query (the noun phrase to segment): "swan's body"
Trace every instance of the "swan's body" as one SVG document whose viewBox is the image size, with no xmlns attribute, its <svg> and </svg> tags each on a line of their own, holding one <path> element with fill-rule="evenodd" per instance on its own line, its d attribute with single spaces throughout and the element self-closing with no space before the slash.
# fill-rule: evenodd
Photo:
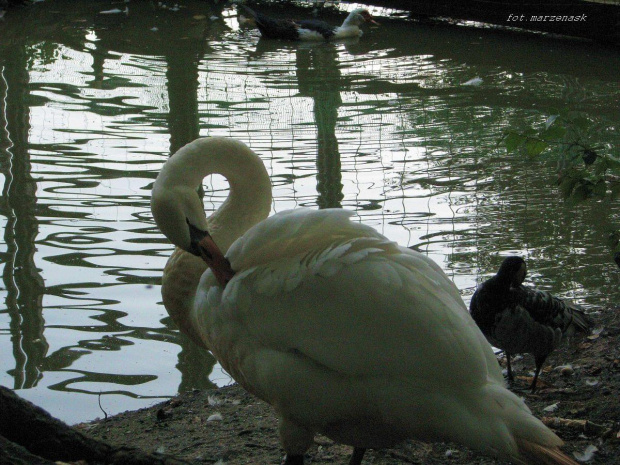
<svg viewBox="0 0 620 465">
<path fill-rule="evenodd" d="M 240 142 L 224 139 L 202 139 L 185 146 L 166 163 L 153 188 L 152 210 L 158 225 L 175 245 L 196 252 L 197 247 L 186 232 L 185 217 L 196 227 L 209 231 L 236 273 L 224 288 L 198 258 L 177 249 L 166 268 L 162 288 L 166 307 L 180 327 L 197 342 L 209 348 L 238 383 L 274 407 L 280 419 L 280 435 L 289 463 L 299 463 L 317 432 L 356 448 L 352 463 L 360 464 L 364 449 L 391 446 L 407 438 L 435 441 L 455 441 L 486 453 L 522 463 L 575 464 L 558 450 L 561 440 L 532 415 L 522 400 L 507 390 L 493 352 L 464 305 L 455 286 L 432 260 L 421 254 L 395 244 L 371 228 L 350 220 L 351 213 L 341 210 L 298 210 L 282 212 L 266 219 L 271 201 L 269 178 L 259 158 Z M 195 190 L 204 175 L 220 172 L 228 178 L 231 191 L 228 199 L 207 222 Z M 256 213 L 248 219 L 249 204 L 256 205 Z M 237 215 L 234 206 L 246 210 Z"/>
<path fill-rule="evenodd" d="M 523 285 L 526 274 L 526 263 L 521 257 L 514 256 L 505 258 L 497 274 L 484 282 L 478 287 L 470 303 L 470 313 L 491 344 L 505 351 L 507 362 L 509 380 L 514 380 L 510 362 L 511 355 L 521 353 L 534 354 L 536 367 L 531 389 L 535 390 L 539 374 L 544 362 L 549 355 L 560 343 L 564 336 L 569 336 L 577 332 L 589 332 L 591 323 L 580 307 L 558 298 L 547 292 L 534 289 Z"/>
<path fill-rule="evenodd" d="M 346 18 L 341 26 L 333 26 L 321 20 L 311 19 L 299 20 L 272 18 L 261 13 L 255 11 L 244 5 L 241 5 L 249 14 L 264 37 L 274 39 L 311 41 L 322 40 L 336 40 L 362 36 L 362 31 L 359 26 L 366 22 L 371 22 L 377 24 L 367 10 L 362 8 L 353 10 Z"/>
</svg>

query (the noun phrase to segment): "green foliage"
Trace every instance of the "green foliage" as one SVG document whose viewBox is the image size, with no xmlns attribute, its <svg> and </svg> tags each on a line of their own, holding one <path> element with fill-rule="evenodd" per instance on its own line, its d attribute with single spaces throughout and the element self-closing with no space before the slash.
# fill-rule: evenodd
<svg viewBox="0 0 620 465">
<path fill-rule="evenodd" d="M 608 196 L 616 199 L 620 194 L 620 159 L 617 153 L 614 154 L 611 147 L 599 142 L 603 133 L 613 129 L 597 122 L 580 112 L 562 112 L 549 116 L 539 128 L 529 128 L 523 131 L 506 130 L 499 142 L 509 153 L 517 152 L 533 158 L 543 154 L 548 158 L 556 158 L 558 166 L 558 188 L 564 198 L 577 202 L 595 197 L 600 198 Z"/>
<path fill-rule="evenodd" d="M 615 127 L 598 123 L 583 113 L 575 112 L 562 112 L 549 116 L 539 128 L 529 128 L 523 131 L 506 130 L 497 144 L 504 146 L 509 153 L 520 153 L 529 157 L 535 157 L 543 155 L 549 159 L 557 159 L 558 173 L 557 185 L 563 198 L 575 202 L 580 202 L 590 198 L 609 198 L 614 199 L 620 197 L 620 159 L 616 147 L 614 152 L 611 145 L 599 143 L 604 133 L 616 131 Z M 615 263 L 620 267 L 620 230 L 614 230 L 609 237 L 609 243 Z"/>
</svg>

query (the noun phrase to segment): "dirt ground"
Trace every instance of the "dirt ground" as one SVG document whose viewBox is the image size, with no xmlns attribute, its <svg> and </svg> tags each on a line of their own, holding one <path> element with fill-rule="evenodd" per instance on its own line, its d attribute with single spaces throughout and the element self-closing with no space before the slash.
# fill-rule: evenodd
<svg viewBox="0 0 620 465">
<path fill-rule="evenodd" d="M 183 393 L 170 400 L 146 409 L 123 413 L 107 419 L 78 425 L 78 429 L 93 437 L 114 445 L 138 447 L 148 452 L 158 452 L 184 459 L 192 463 L 243 464 L 279 464 L 283 455 L 277 435 L 277 421 L 270 406 L 246 393 L 242 388 L 234 385 L 214 390 Z M 591 455 L 590 464 L 620 464 L 620 308 L 605 310 L 593 315 L 596 321 L 594 333 L 586 338 L 565 343 L 549 357 L 539 382 L 540 390 L 533 395 L 526 390 L 521 393 L 534 413 L 545 421 L 566 442 L 564 450 L 568 455 L 583 459 Z M 363 465 L 428 464 L 494 464 L 498 462 L 454 444 L 426 443 L 408 441 L 398 447 L 384 450 L 368 450 Z M 347 464 L 352 449 L 318 435 L 306 458 L 306 464 Z M 512 364 L 519 384 L 526 388 L 534 360 L 527 355 Z M 579 455 L 595 447 L 593 454 Z"/>
</svg>

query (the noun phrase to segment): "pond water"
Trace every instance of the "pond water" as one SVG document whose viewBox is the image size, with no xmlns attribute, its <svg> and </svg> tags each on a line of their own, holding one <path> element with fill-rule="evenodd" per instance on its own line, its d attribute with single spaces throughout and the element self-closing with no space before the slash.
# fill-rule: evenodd
<svg viewBox="0 0 620 465">
<path fill-rule="evenodd" d="M 2 191 L 0 255 L 3 279 L 0 290 L 4 304 L 0 311 L 0 382 L 70 423 L 153 404 L 183 390 L 227 384 L 231 381 L 210 356 L 179 335 L 161 303 L 159 283 L 163 267 L 172 248 L 153 223 L 148 202 L 153 181 L 169 154 L 198 136 L 221 135 L 241 139 L 262 156 L 274 185 L 273 212 L 298 207 L 342 207 L 356 211 L 356 220 L 372 226 L 390 238 L 429 255 L 450 275 L 468 303 L 476 285 L 495 271 L 503 254 L 518 253 L 528 258 L 531 283 L 595 309 L 620 302 L 620 271 L 613 263 L 606 236 L 620 224 L 620 205 L 608 199 L 578 204 L 562 201 L 554 184 L 555 167 L 538 159 L 508 154 L 496 143 L 505 129 L 543 123 L 556 108 L 583 112 L 597 128 L 596 143 L 617 151 L 620 119 L 620 53 L 586 44 L 484 30 L 433 26 L 396 20 L 397 11 L 373 10 L 383 26 L 370 29 L 358 40 L 332 44 L 298 44 L 260 39 L 258 31 L 240 25 L 235 7 L 187 1 L 180 9 L 164 2 L 72 2 L 61 0 L 8 12 L 0 28 L 0 158 Z M 216 177 L 205 180 L 205 209 L 214 210 L 226 196 L 226 182 Z M 482 79 L 481 85 L 463 85 L 475 77 Z M 342 14 L 325 17 L 337 24 Z"/>
</svg>

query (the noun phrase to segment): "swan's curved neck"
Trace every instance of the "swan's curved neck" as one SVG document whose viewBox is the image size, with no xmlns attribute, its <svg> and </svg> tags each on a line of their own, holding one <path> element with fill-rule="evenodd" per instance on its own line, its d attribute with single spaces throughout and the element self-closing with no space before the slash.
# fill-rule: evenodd
<svg viewBox="0 0 620 465">
<path fill-rule="evenodd" d="M 154 218 L 161 231 L 176 245 L 185 250 L 190 250 L 190 241 L 189 230 L 186 221 L 200 229 L 209 231 L 221 251 L 225 253 L 233 242 L 252 226 L 266 218 L 271 210 L 271 186 L 268 174 L 260 158 L 242 142 L 231 139 L 215 137 L 199 139 L 183 147 L 166 162 L 154 184 L 151 205 Z M 204 178 L 211 174 L 220 174 L 228 180 L 230 190 L 228 197 L 220 207 L 207 220 L 202 202 L 197 193 L 197 189 L 201 184 Z"/>
</svg>

